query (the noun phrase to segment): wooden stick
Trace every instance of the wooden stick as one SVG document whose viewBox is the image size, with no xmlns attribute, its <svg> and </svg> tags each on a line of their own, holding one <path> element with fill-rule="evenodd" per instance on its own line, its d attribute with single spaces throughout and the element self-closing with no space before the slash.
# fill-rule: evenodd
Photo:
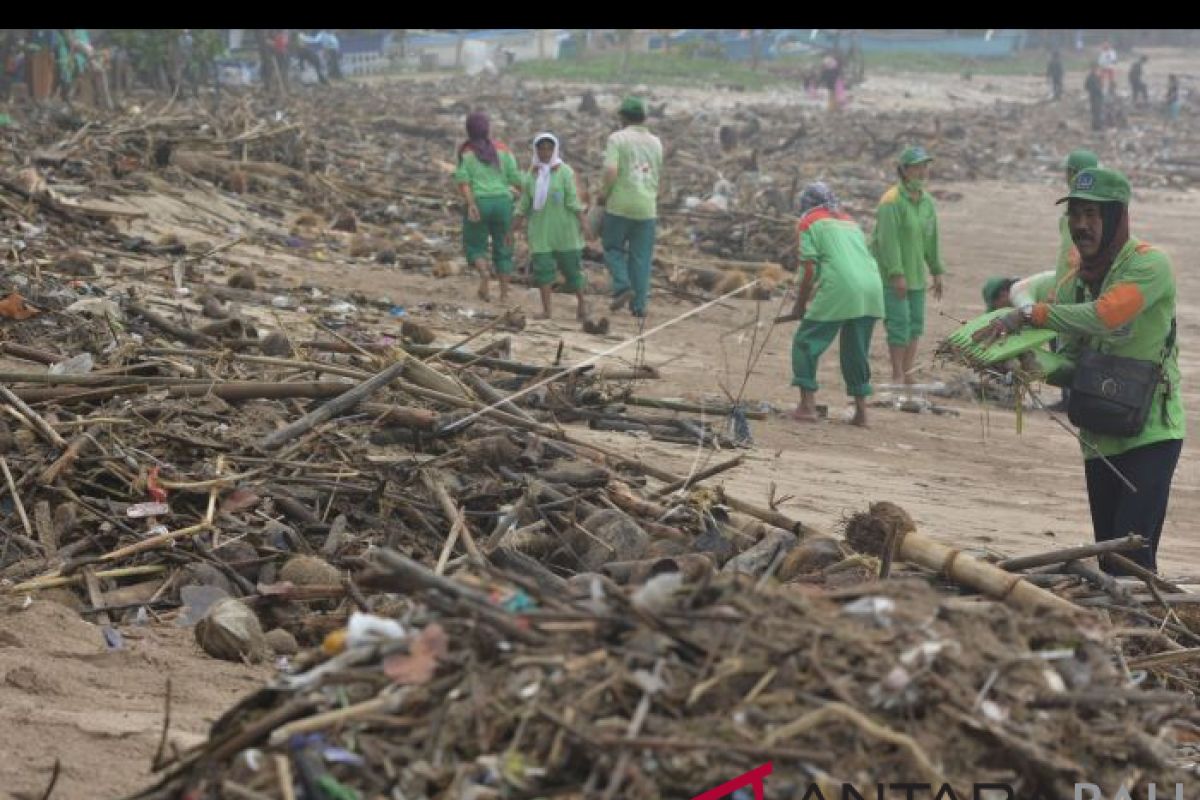
<svg viewBox="0 0 1200 800">
<path fill-rule="evenodd" d="M 690 413 L 704 413 L 725 416 L 732 413 L 732 407 L 724 405 L 708 405 L 661 399 L 631 396 L 622 400 L 624 404 Z M 743 407 L 743 412 L 748 419 L 762 420 L 767 418 L 767 412 L 751 410 Z"/>
<path fill-rule="evenodd" d="M 743 456 L 739 455 L 726 461 L 718 463 L 687 477 L 671 483 L 652 494 L 655 499 L 662 498 L 689 487 L 709 478 L 733 468 L 739 466 L 743 463 Z"/>
<path fill-rule="evenodd" d="M 65 473 L 70 472 L 76 461 L 88 444 L 95 442 L 93 436 L 85 432 L 74 437 L 60 457 L 45 469 L 38 478 L 39 485 L 47 486 L 54 483 Z"/>
<path fill-rule="evenodd" d="M 1141 579 L 1149 585 L 1172 594 L 1187 593 L 1180 586 L 1165 580 L 1141 565 L 1122 555 L 1114 553 L 1106 556 L 1114 565 L 1122 568 Z"/>
<path fill-rule="evenodd" d="M 60 450 L 67 447 L 67 441 L 60 435 L 36 412 L 10 390 L 7 386 L 0 384 L 0 395 L 26 418 L 33 426 L 36 431 L 45 439 Z"/>
<path fill-rule="evenodd" d="M 23 503 L 18 492 L 7 462 L 6 458 L 0 455 L 0 468 L 2 468 L 5 479 L 27 536 L 34 538 L 34 532 L 26 513 Z"/>
<path fill-rule="evenodd" d="M 276 769 L 276 774 L 282 800 L 296 800 L 294 788 L 294 784 L 290 762 L 287 756 L 282 754 L 275 754 L 273 758 Z"/>
<path fill-rule="evenodd" d="M 1091 545 L 1069 548 L 1026 556 L 1011 558 L 998 562 L 996 566 L 1007 571 L 1013 572 L 1072 561 L 1103 553 L 1120 552 L 1139 549 L 1146 544 L 1146 540 L 1137 534 L 1122 538 L 1100 542 Z"/>
<path fill-rule="evenodd" d="M 0 352 L 14 357 L 47 365 L 53 364 L 63 360 L 63 356 L 51 352 L 45 351 L 11 342 L 0 342 Z"/>
<path fill-rule="evenodd" d="M 1189 649 L 1164 652 L 1129 660 L 1128 665 L 1130 669 L 1136 669 L 1171 666 L 1190 661 L 1200 661 L 1200 648 L 1193 648 Z"/>
<path fill-rule="evenodd" d="M 298 420 L 267 436 L 258 442 L 257 446 L 264 450 L 273 450 L 307 432 L 334 416 L 345 412 L 364 399 L 398 378 L 404 372 L 409 358 L 404 358 L 392 364 L 371 378 L 344 392 Z"/>
<path fill-rule="evenodd" d="M 478 563 L 483 563 L 487 560 L 479 550 L 470 532 L 461 509 L 454 504 L 443 484 L 427 471 L 421 471 L 421 479 L 426 488 L 437 500 L 444 514 L 451 522 L 451 531 L 438 563 L 436 573 L 442 575 L 455 539 L 461 534 L 470 557 Z"/>
<path fill-rule="evenodd" d="M 320 713 L 285 724 L 271 732 L 268 742 L 271 746 L 277 746 L 285 742 L 294 734 L 310 733 L 319 731 L 328 727 L 335 727 L 362 717 L 377 713 L 391 714 L 399 709 L 405 698 L 405 692 L 396 692 L 373 698 L 353 705 Z"/>
<path fill-rule="evenodd" d="M 153 326 L 179 340 L 201 347 L 212 347 L 216 341 L 211 337 L 204 334 L 176 324 L 136 303 L 128 303 L 127 307 L 129 311 L 143 318 Z"/>
<path fill-rule="evenodd" d="M 178 539 L 185 538 L 203 532 L 212 526 L 208 523 L 203 522 L 196 525 L 160 534 L 110 552 L 99 557 L 99 561 L 111 561 L 155 549 L 171 543 Z"/>
</svg>

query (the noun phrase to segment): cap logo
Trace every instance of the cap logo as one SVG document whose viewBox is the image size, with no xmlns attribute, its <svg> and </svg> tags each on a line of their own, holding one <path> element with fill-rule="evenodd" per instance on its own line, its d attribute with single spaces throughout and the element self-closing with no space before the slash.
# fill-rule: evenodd
<svg viewBox="0 0 1200 800">
<path fill-rule="evenodd" d="M 1084 191 L 1092 189 L 1095 183 L 1095 177 L 1092 173 L 1084 172 L 1078 175 L 1075 182 L 1075 189 Z"/>
</svg>

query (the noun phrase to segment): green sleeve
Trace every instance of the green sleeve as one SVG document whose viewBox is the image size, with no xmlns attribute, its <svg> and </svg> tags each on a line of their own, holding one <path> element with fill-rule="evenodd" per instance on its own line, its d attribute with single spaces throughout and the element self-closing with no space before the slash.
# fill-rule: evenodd
<svg viewBox="0 0 1200 800">
<path fill-rule="evenodd" d="M 925 199 L 929 204 L 930 212 L 933 222 L 930 233 L 927 235 L 924 249 L 926 261 L 931 275 L 940 275 L 944 273 L 944 266 L 941 259 L 940 248 L 940 242 L 939 223 L 936 210 L 931 200 Z"/>
<path fill-rule="evenodd" d="M 1014 307 L 1040 302 L 1045 302 L 1056 285 L 1055 270 L 1047 270 L 1019 281 L 1010 288 L 1010 296 L 1011 302 Z"/>
<path fill-rule="evenodd" d="M 471 171 L 468 160 L 474 157 L 468 153 L 464 153 L 459 157 L 456 169 L 453 174 L 455 181 L 460 184 L 467 183 L 472 183 Z"/>
<path fill-rule="evenodd" d="M 570 211 L 577 214 L 584 210 L 579 197 L 577 183 L 575 174 L 570 167 L 564 165 L 560 168 L 563 174 L 565 207 Z"/>
<path fill-rule="evenodd" d="M 1086 336 L 1105 337 L 1135 318 L 1145 309 L 1157 303 L 1169 289 L 1172 281 L 1170 266 L 1161 255 L 1153 253 L 1136 259 L 1119 281 L 1115 282 L 1094 301 L 1079 303 L 1049 305 L 1044 326 L 1058 332 Z"/>
<path fill-rule="evenodd" d="M 504 174 L 509 185 L 519 188 L 523 188 L 524 184 L 522 174 L 519 169 L 515 156 L 510 152 L 505 151 L 501 153 L 501 158 L 503 162 Z"/>
<path fill-rule="evenodd" d="M 521 194 L 517 201 L 515 213 L 520 216 L 528 215 L 531 211 L 533 188 L 532 184 L 533 182 L 531 175 L 526 174 L 522 176 Z"/>
<path fill-rule="evenodd" d="M 883 203 L 878 208 L 876 226 L 873 233 L 873 237 L 876 248 L 876 258 L 887 280 L 904 275 L 904 271 L 899 240 L 900 229 L 899 210 L 897 203 Z"/>
</svg>

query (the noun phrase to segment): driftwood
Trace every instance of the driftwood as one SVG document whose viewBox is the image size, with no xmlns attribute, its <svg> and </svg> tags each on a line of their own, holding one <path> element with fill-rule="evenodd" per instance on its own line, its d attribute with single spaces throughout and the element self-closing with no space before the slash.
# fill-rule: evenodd
<svg viewBox="0 0 1200 800">
<path fill-rule="evenodd" d="M 999 568 L 1013 572 L 1068 562 L 1104 553 L 1121 552 L 1138 549 L 1145 545 L 1145 539 L 1137 534 L 1090 545 L 1007 559 L 996 563 Z"/>
<path fill-rule="evenodd" d="M 216 345 L 216 340 L 209 336 L 174 323 L 136 303 L 129 303 L 126 308 L 132 313 L 141 317 L 155 327 L 178 340 L 201 347 L 210 347 Z"/>
</svg>

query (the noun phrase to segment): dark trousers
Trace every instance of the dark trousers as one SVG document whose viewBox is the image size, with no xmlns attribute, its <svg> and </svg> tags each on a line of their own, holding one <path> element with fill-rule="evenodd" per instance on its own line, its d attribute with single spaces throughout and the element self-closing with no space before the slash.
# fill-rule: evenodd
<svg viewBox="0 0 1200 800">
<path fill-rule="evenodd" d="M 1103 97 L 1091 94 L 1089 98 L 1093 130 L 1101 130 L 1103 126 Z"/>
<path fill-rule="evenodd" d="M 1096 542 L 1137 534 L 1147 539 L 1148 546 L 1123 555 L 1150 570 L 1157 570 L 1156 555 L 1167 509 L 1172 478 L 1182 449 L 1183 440 L 1168 440 L 1139 447 L 1108 459 L 1138 490 L 1135 494 L 1098 457 L 1085 461 L 1085 476 Z M 1106 571 L 1115 574 L 1124 574 L 1121 570 L 1106 566 Z"/>
</svg>

